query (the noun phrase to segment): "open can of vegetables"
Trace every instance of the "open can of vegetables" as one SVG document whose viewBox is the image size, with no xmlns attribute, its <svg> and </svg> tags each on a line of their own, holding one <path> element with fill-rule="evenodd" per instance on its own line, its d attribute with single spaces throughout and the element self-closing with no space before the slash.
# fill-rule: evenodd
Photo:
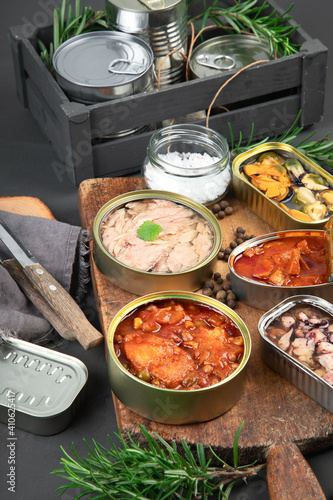
<svg viewBox="0 0 333 500">
<path fill-rule="evenodd" d="M 261 354 L 266 364 L 294 385 L 329 411 L 333 413 L 333 307 L 331 303 L 316 296 L 304 295 L 298 295 L 284 300 L 262 316 L 258 325 L 260 336 Z"/>
<path fill-rule="evenodd" d="M 251 350 L 251 338 L 246 326 L 239 316 L 231 309 L 212 298 L 191 292 L 171 291 L 147 295 L 136 299 L 121 309 L 112 320 L 107 334 L 107 362 L 110 385 L 117 398 L 133 411 L 150 420 L 171 424 L 180 424 L 202 422 L 218 417 L 232 407 L 240 398 L 246 378 L 246 370 Z"/>
<path fill-rule="evenodd" d="M 276 230 L 297 229 L 323 229 L 329 218 L 333 213 L 333 176 L 317 164 L 291 146 L 283 143 L 270 142 L 254 148 L 237 156 L 234 160 L 232 165 L 233 179 L 233 191 L 236 197 Z"/>
<path fill-rule="evenodd" d="M 202 205 L 184 196 L 163 191 L 142 190 L 131 192 L 115 197 L 104 205 L 96 215 L 93 226 L 95 244 L 94 256 L 97 267 L 113 284 L 125 290 L 138 295 L 166 290 L 198 290 L 212 274 L 222 242 L 222 232 L 218 221 L 211 211 Z"/>
</svg>

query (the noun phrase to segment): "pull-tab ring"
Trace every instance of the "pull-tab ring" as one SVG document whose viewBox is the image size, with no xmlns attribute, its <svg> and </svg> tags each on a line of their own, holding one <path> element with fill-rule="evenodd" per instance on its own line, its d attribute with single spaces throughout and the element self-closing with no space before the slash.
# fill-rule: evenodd
<svg viewBox="0 0 333 500">
<path fill-rule="evenodd" d="M 201 65 L 210 68 L 224 71 L 232 69 L 235 67 L 236 63 L 234 58 L 230 56 L 226 55 L 216 55 L 218 56 L 207 54 L 201 54 L 196 57 L 196 62 Z M 222 66 L 216 63 L 220 60 L 223 60 L 230 61 L 229 65 Z"/>
<path fill-rule="evenodd" d="M 127 60 L 128 59 L 115 59 L 109 64 L 108 71 L 115 74 L 122 74 L 137 75 L 141 73 L 145 70 L 145 68 L 144 64 L 139 63 Z M 123 63 L 127 64 L 127 67 L 121 70 L 116 70 L 115 67 L 118 63 Z"/>
</svg>

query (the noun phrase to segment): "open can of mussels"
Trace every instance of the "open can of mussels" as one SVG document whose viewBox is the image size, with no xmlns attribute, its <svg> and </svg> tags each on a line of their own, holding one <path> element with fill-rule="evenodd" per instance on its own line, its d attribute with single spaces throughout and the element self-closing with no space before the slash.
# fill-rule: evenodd
<svg viewBox="0 0 333 500">
<path fill-rule="evenodd" d="M 276 142 L 268 142 L 263 145 L 257 146 L 237 156 L 232 162 L 232 185 L 235 196 L 261 218 L 277 231 L 303 229 L 323 229 L 333 213 L 333 176 L 313 161 L 288 144 Z M 278 188 L 278 192 L 273 196 L 269 193 L 270 187 L 274 182 Z M 251 168 L 252 176 L 247 174 Z"/>
</svg>

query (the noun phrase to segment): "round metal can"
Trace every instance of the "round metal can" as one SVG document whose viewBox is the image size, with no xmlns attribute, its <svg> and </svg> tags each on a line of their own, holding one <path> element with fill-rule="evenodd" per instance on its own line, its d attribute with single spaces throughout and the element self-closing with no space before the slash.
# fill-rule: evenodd
<svg viewBox="0 0 333 500">
<path fill-rule="evenodd" d="M 151 46 L 154 56 L 155 69 L 157 73 L 157 86 L 162 87 L 184 80 L 185 64 L 184 57 L 186 53 L 187 31 L 187 0 L 106 0 L 106 11 L 109 28 L 138 36 Z"/>
<path fill-rule="evenodd" d="M 189 63 L 192 79 L 213 76 L 217 76 L 224 72 L 231 70 L 238 70 L 256 61 L 271 59 L 268 43 L 264 40 L 260 40 L 253 35 L 233 34 L 235 35 L 224 35 L 207 40 L 196 47 L 193 51 L 190 57 Z"/>
<path fill-rule="evenodd" d="M 115 197 L 102 206 L 96 215 L 93 226 L 94 244 L 94 259 L 97 267 L 111 283 L 133 294 L 140 295 L 168 290 L 183 290 L 194 291 L 200 289 L 204 282 L 211 277 L 222 243 L 222 231 L 219 222 L 209 209 L 191 199 L 181 195 L 165 191 L 153 190 L 148 189 L 130 192 Z M 213 235 L 213 244 L 211 249 L 201 262 L 188 269 L 177 272 L 158 272 L 141 270 L 130 266 L 113 256 L 106 248 L 101 233 L 102 224 L 108 216 L 134 202 L 151 200 L 155 199 L 170 201 L 194 212 L 202 218 L 210 227 Z M 136 255 L 142 252 L 136 251 Z"/>
<path fill-rule="evenodd" d="M 275 242 L 280 239 L 299 236 L 303 237 L 310 236 L 321 238 L 325 240 L 325 230 L 300 230 L 281 231 L 255 237 L 237 246 L 231 253 L 229 257 L 228 264 L 230 275 L 230 281 L 232 289 L 239 299 L 244 303 L 252 307 L 266 311 L 276 306 L 279 302 L 295 295 L 314 295 L 328 301 L 332 301 L 333 291 L 333 282 L 328 282 L 310 285 L 294 286 L 283 286 L 260 282 L 243 276 L 237 273 L 235 269 L 235 263 L 241 254 L 245 251 L 269 243 Z"/>
<path fill-rule="evenodd" d="M 204 422 L 216 418 L 224 413 L 237 403 L 243 392 L 246 380 L 247 367 L 252 348 L 251 337 L 245 323 L 233 310 L 215 299 L 200 294 L 182 291 L 171 291 L 150 294 L 135 299 L 120 310 L 112 320 L 107 333 L 107 359 L 108 375 L 112 391 L 122 403 L 136 413 L 150 420 L 167 424 L 173 424 L 177 425 Z M 218 383 L 209 387 L 192 390 L 178 390 L 159 387 L 144 381 L 133 375 L 121 364 L 115 352 L 114 345 L 114 337 L 117 326 L 129 314 L 141 306 L 165 299 L 184 300 L 210 307 L 230 318 L 239 330 L 244 342 L 244 354 L 238 368 L 230 375 Z"/>
<path fill-rule="evenodd" d="M 69 98 L 74 101 L 89 104 L 111 100 L 128 96 L 153 89 L 154 72 L 153 67 L 153 52 L 147 43 L 139 38 L 129 34 L 109 31 L 92 32 L 76 36 L 61 44 L 55 52 L 53 58 L 53 63 L 57 81 Z"/>
</svg>

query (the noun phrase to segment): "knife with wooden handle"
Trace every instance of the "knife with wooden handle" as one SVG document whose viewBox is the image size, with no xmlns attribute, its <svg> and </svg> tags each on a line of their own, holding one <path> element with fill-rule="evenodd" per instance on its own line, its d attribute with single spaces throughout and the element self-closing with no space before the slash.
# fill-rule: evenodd
<svg viewBox="0 0 333 500">
<path fill-rule="evenodd" d="M 102 343 L 104 339 L 103 335 L 89 322 L 81 309 L 75 301 L 70 295 L 37 260 L 23 245 L 6 224 L 0 218 L 0 238 L 4 244 L 13 255 L 20 265 L 31 286 L 24 286 L 25 280 L 19 279 L 20 271 L 16 266 L 16 279 L 28 296 L 40 311 L 58 332 L 63 337 L 70 340 L 77 339 L 86 350 L 93 348 Z M 6 261 L 2 263 L 10 272 L 10 266 L 6 265 Z M 31 293 L 34 288 L 38 294 Z"/>
</svg>

